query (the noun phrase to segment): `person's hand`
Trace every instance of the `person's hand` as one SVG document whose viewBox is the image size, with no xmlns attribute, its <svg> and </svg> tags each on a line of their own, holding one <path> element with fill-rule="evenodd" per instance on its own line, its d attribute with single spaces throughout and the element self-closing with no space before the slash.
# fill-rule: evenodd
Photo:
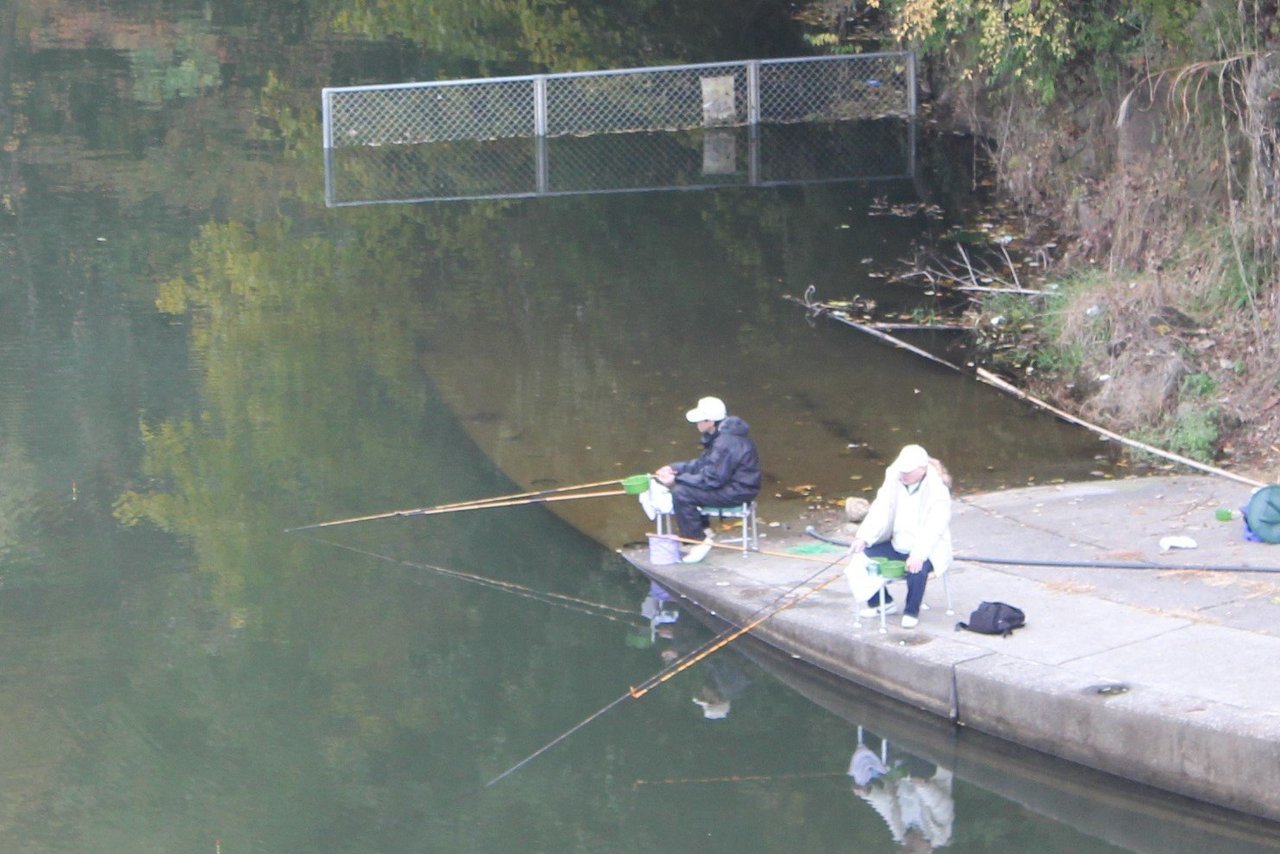
<svg viewBox="0 0 1280 854">
<path fill-rule="evenodd" d="M 905 568 L 908 573 L 918 573 L 923 569 L 924 559 L 916 557 L 909 557 L 905 562 Z"/>
<path fill-rule="evenodd" d="M 859 553 L 865 550 L 867 544 L 862 540 L 856 537 L 851 543 L 849 549 L 850 555 Z"/>
<path fill-rule="evenodd" d="M 675 473 L 673 468 L 669 465 L 664 465 L 655 472 L 655 476 L 659 483 L 665 486 L 669 487 L 673 485 L 675 481 Z"/>
</svg>

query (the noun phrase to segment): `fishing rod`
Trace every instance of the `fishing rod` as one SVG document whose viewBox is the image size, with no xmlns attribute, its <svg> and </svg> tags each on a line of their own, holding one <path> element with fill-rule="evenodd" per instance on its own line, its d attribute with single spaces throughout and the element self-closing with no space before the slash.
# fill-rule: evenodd
<svg viewBox="0 0 1280 854">
<path fill-rule="evenodd" d="M 289 533 L 391 518 L 409 518 L 478 509 L 517 506 L 528 504 L 627 494 L 638 494 L 648 488 L 650 475 L 640 474 L 624 478 L 537 491 L 403 510 L 390 511 L 363 516 L 333 520 L 285 529 L 284 533 Z M 603 486 L 620 483 L 621 489 L 574 495 L 558 495 L 562 493 Z"/>
<path fill-rule="evenodd" d="M 730 550 L 740 554 L 742 550 L 740 545 L 721 543 L 699 539 L 682 537 L 677 535 L 661 535 L 655 534 L 651 536 L 662 538 L 681 543 L 697 545 L 709 545 L 713 548 Z M 755 554 L 830 564 L 834 562 L 822 557 L 789 552 L 784 552 L 766 549 L 754 549 L 750 552 Z"/>
<path fill-rule="evenodd" d="M 1280 567 L 1259 567 L 1239 565 L 1179 564 L 1163 564 L 1152 562 L 1124 561 L 1075 561 L 955 555 L 953 559 L 973 563 L 1074 568 L 1093 568 L 1151 570 L 1279 573 Z M 815 530 L 813 526 L 807 526 L 805 532 L 816 539 L 835 545 L 848 547 L 850 543 L 826 536 Z"/>
<path fill-rule="evenodd" d="M 484 784 L 484 788 L 490 788 L 628 699 L 637 700 L 672 678 L 755 628 L 773 616 L 797 604 L 843 576 L 843 571 L 836 573 L 797 597 L 794 593 L 815 579 L 837 561 L 829 561 L 825 566 L 755 612 L 746 624 L 740 627 L 726 630 L 677 661 L 627 691 Z M 801 557 L 796 555 L 784 555 L 790 557 Z"/>
<path fill-rule="evenodd" d="M 769 774 L 723 775 L 719 776 L 672 778 L 657 780 L 636 779 L 633 783 L 633 792 L 644 786 L 737 783 L 809 780 L 848 776 L 848 771 L 839 771 L 789 772 Z"/>
<path fill-rule="evenodd" d="M 305 535 L 308 539 L 337 548 L 407 567 L 426 570 L 447 577 L 515 595 L 578 612 L 625 624 L 633 628 L 643 627 L 642 622 L 635 618 L 632 610 L 547 591 L 541 591 L 528 586 L 430 564 L 400 559 L 368 550 L 328 540 L 312 535 Z M 624 619 L 614 614 L 627 615 L 631 619 Z"/>
</svg>

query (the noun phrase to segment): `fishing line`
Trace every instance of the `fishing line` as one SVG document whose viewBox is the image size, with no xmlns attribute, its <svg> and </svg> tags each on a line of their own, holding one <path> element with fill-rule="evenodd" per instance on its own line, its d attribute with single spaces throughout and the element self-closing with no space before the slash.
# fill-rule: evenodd
<svg viewBox="0 0 1280 854">
<path fill-rule="evenodd" d="M 958 555 L 952 559 L 966 562 L 1011 565 L 1075 568 L 1094 568 L 1148 570 L 1189 571 L 1279 573 L 1280 567 L 1261 567 L 1237 565 L 1181 564 L 1163 564 L 1151 562 L 1121 561 L 1073 561 L 1017 558 L 1004 558 L 975 555 Z M 807 526 L 805 532 L 816 539 L 835 545 L 847 547 L 851 544 L 819 533 L 813 526 Z"/>
<path fill-rule="evenodd" d="M 627 691 L 484 784 L 483 788 L 489 788 L 516 772 L 550 749 L 628 699 L 639 699 L 654 689 L 777 614 L 797 604 L 844 575 L 839 572 L 796 597 L 796 592 L 846 556 L 842 554 L 835 561 L 827 562 L 823 567 L 756 611 L 743 626 L 726 630 L 677 661 Z"/>
<path fill-rule="evenodd" d="M 822 779 L 848 776 L 848 771 L 827 771 L 823 772 L 797 772 L 773 774 L 733 775 L 702 777 L 670 778 L 659 780 L 636 779 L 633 784 L 633 791 L 637 791 L 643 786 L 709 784 Z"/>
<path fill-rule="evenodd" d="M 312 534 L 304 534 L 306 539 L 365 556 L 412 568 L 426 570 L 448 577 L 567 609 L 636 627 L 642 624 L 636 619 L 632 610 L 595 602 L 563 594 L 539 590 L 513 582 L 505 581 L 430 564 L 405 560 L 349 545 L 327 540 Z M 622 619 L 614 614 L 626 614 L 629 619 Z"/>
</svg>

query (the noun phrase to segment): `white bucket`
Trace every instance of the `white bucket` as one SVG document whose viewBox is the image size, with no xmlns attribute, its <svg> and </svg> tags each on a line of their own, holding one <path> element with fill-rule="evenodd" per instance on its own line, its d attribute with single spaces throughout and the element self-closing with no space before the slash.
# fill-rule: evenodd
<svg viewBox="0 0 1280 854">
<path fill-rule="evenodd" d="M 668 565 L 681 563 L 679 540 L 669 535 L 649 534 L 649 562 L 653 565 Z"/>
</svg>

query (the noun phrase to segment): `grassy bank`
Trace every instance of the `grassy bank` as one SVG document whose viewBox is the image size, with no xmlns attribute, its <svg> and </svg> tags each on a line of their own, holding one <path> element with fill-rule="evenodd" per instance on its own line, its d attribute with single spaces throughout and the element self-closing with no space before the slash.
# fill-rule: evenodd
<svg viewBox="0 0 1280 854">
<path fill-rule="evenodd" d="M 979 138 L 1003 201 L 1016 207 L 1024 232 L 1053 235 L 1027 249 L 1042 261 L 1036 271 L 1041 284 L 1052 284 L 1050 296 L 985 298 L 974 319 L 993 364 L 1037 395 L 1116 431 L 1191 457 L 1273 479 L 1280 450 L 1274 443 L 1280 420 L 1280 373 L 1276 335 L 1280 309 L 1280 36 L 1275 2 L 1246 4 L 1157 0 L 1122 5 L 1100 2 L 993 3 L 988 0 L 881 0 L 867 9 L 859 30 L 919 51 L 926 94 L 933 119 Z"/>
</svg>

